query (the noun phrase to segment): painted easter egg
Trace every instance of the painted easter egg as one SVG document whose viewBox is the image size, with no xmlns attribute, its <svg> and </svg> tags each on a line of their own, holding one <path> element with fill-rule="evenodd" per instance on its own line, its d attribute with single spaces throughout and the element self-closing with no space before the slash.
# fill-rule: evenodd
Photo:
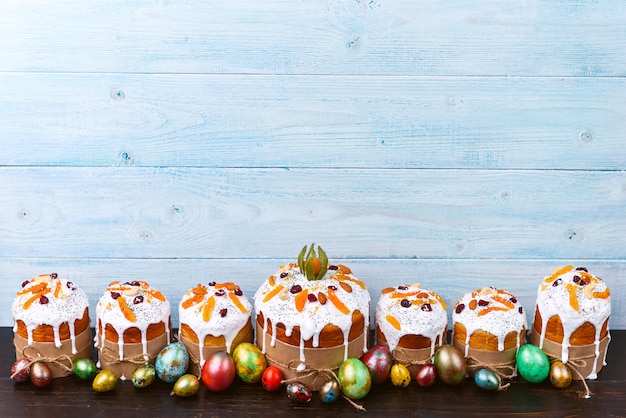
<svg viewBox="0 0 626 418">
<path fill-rule="evenodd" d="M 116 385 L 118 380 L 118 376 L 111 370 L 104 369 L 100 371 L 95 377 L 92 383 L 92 387 L 95 391 L 100 392 L 106 392 L 110 391 L 114 389 Z"/>
<path fill-rule="evenodd" d="M 274 366 L 269 366 L 264 370 L 261 381 L 263 387 L 266 391 L 273 392 L 278 391 L 282 387 L 283 373 L 278 367 Z"/>
<path fill-rule="evenodd" d="M 30 361 L 25 358 L 20 358 L 13 364 L 10 371 L 12 379 L 17 382 L 25 382 L 30 376 Z"/>
<path fill-rule="evenodd" d="M 210 356 L 205 362 L 202 368 L 201 379 L 204 385 L 210 390 L 214 392 L 219 392 L 228 388 L 234 380 L 236 372 L 235 371 L 235 364 L 232 357 L 227 352 L 217 352 Z"/>
<path fill-rule="evenodd" d="M 299 382 L 292 382 L 287 385 L 286 389 L 288 398 L 294 402 L 299 403 L 307 403 L 311 401 L 312 397 L 312 393 L 307 386 Z"/>
<path fill-rule="evenodd" d="M 532 344 L 524 344 L 519 349 L 516 358 L 517 366 L 519 374 L 527 381 L 533 383 L 541 383 L 547 378 L 550 372 L 550 361 L 546 354 L 538 347 Z"/>
<path fill-rule="evenodd" d="M 164 347 L 159 353 L 155 362 L 155 366 L 157 377 L 162 380 L 169 383 L 176 382 L 187 370 L 189 362 L 189 355 L 185 346 L 179 342 L 174 342 Z"/>
<path fill-rule="evenodd" d="M 51 372 L 49 368 L 45 363 L 41 362 L 34 362 L 30 367 L 30 378 L 33 384 L 38 387 L 43 387 L 47 386 L 51 384 L 53 379 Z"/>
<path fill-rule="evenodd" d="M 89 380 L 95 377 L 97 373 L 97 368 L 95 363 L 93 360 L 86 358 L 79 358 L 74 361 L 73 371 L 75 375 L 81 379 L 85 380 Z"/>
<path fill-rule="evenodd" d="M 462 352 L 452 345 L 444 345 L 439 347 L 435 353 L 433 360 L 439 378 L 446 384 L 460 384 L 465 378 L 467 372 L 465 359 Z"/>
<path fill-rule="evenodd" d="M 349 358 L 342 363 L 339 369 L 338 374 L 339 381 L 344 395 L 351 399 L 356 400 L 363 398 L 367 395 L 371 387 L 372 381 L 368 367 L 360 360 L 356 358 Z"/>
<path fill-rule="evenodd" d="M 437 373 L 436 369 L 434 365 L 429 363 L 429 364 L 421 365 L 416 374 L 416 380 L 419 386 L 424 387 L 430 387 L 435 383 L 436 379 Z"/>
<path fill-rule="evenodd" d="M 232 356 L 235 363 L 235 368 L 237 376 L 246 383 L 255 383 L 261 380 L 263 373 L 267 367 L 267 361 L 264 355 L 258 347 L 250 343 L 245 342 L 238 345 L 233 352 Z"/>
<path fill-rule="evenodd" d="M 319 390 L 319 397 L 323 403 L 330 403 L 334 402 L 338 399 L 341 394 L 341 388 L 338 382 L 334 380 L 329 380 L 322 385 Z"/>
<path fill-rule="evenodd" d="M 150 364 L 146 364 L 138 367 L 132 374 L 131 378 L 133 385 L 137 388 L 143 388 L 147 387 L 154 382 L 156 375 L 156 370 L 154 365 Z"/>
<path fill-rule="evenodd" d="M 185 374 L 179 378 L 174 385 L 172 391 L 169 395 L 175 395 L 181 397 L 187 397 L 192 396 L 197 393 L 200 385 L 199 378 L 192 374 Z"/>
<path fill-rule="evenodd" d="M 399 363 L 397 363 L 392 366 L 390 374 L 391 381 L 394 386 L 399 387 L 407 387 L 411 381 L 411 377 L 410 372 L 407 367 Z"/>
<path fill-rule="evenodd" d="M 479 370 L 475 373 L 474 379 L 477 386 L 485 390 L 493 391 L 496 390 L 500 387 L 500 379 L 492 370 L 484 368 Z"/>
<path fill-rule="evenodd" d="M 572 381 L 572 373 L 569 367 L 559 360 L 552 362 L 549 375 L 550 381 L 552 385 L 558 388 L 564 388 L 570 385 Z"/>
<path fill-rule="evenodd" d="M 383 345 L 376 345 L 362 355 L 360 359 L 369 369 L 373 385 L 374 384 L 378 384 L 384 382 L 389 376 L 393 362 L 393 358 L 388 348 Z"/>
</svg>

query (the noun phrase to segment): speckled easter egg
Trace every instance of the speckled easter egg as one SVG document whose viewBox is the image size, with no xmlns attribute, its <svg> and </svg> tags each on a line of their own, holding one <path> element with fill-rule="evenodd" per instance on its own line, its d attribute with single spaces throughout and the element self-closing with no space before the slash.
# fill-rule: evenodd
<svg viewBox="0 0 626 418">
<path fill-rule="evenodd" d="M 114 389 L 116 385 L 118 380 L 118 376 L 111 370 L 105 369 L 98 372 L 94 379 L 92 383 L 92 387 L 95 391 L 100 392 L 106 392 L 110 391 Z"/>
<path fill-rule="evenodd" d="M 569 367 L 562 362 L 557 360 L 552 363 L 549 376 L 551 384 L 558 388 L 564 388 L 570 385 L 572 381 L 572 373 Z"/>
<path fill-rule="evenodd" d="M 161 350 L 158 355 L 155 362 L 155 367 L 157 375 L 163 381 L 171 383 L 176 382 L 187 370 L 189 362 L 189 355 L 185 346 L 179 342 L 175 342 L 168 345 Z"/>
<path fill-rule="evenodd" d="M 532 344 L 524 344 L 519 349 L 516 358 L 517 366 L 519 374 L 527 381 L 533 383 L 541 383 L 547 378 L 550 372 L 550 362 L 548 356 L 539 348 Z"/>
<path fill-rule="evenodd" d="M 361 399 L 369 393 L 372 381 L 368 367 L 360 360 L 356 358 L 349 358 L 343 362 L 339 369 L 338 374 L 339 381 L 344 395 L 351 399 L 356 400 Z"/>
<path fill-rule="evenodd" d="M 253 344 L 245 342 L 238 345 L 233 352 L 232 356 L 235 363 L 235 368 L 237 376 L 246 383 L 255 383 L 261 380 L 263 373 L 268 366 L 266 358 L 259 348 Z"/>
<path fill-rule="evenodd" d="M 452 345 L 443 345 L 436 350 L 433 361 L 439 378 L 446 384 L 460 384 L 465 378 L 467 370 L 465 359 L 462 352 Z"/>
<path fill-rule="evenodd" d="M 376 345 L 362 355 L 360 359 L 369 369 L 373 385 L 374 384 L 378 384 L 384 382 L 389 376 L 393 362 L 393 358 L 388 348 L 383 345 Z"/>
<path fill-rule="evenodd" d="M 312 392 L 308 388 L 308 387 L 303 384 L 299 382 L 292 382 L 287 385 L 286 390 L 289 399 L 294 402 L 301 403 L 307 403 L 311 401 L 312 397 Z"/>
<path fill-rule="evenodd" d="M 341 394 L 341 388 L 338 382 L 334 379 L 328 381 L 323 384 L 319 390 L 319 397 L 323 403 L 330 403 L 334 402 L 338 399 Z"/>
<path fill-rule="evenodd" d="M 156 370 L 154 365 L 150 364 L 146 364 L 138 367 L 135 370 L 132 375 L 131 378 L 133 385 L 137 388 L 143 388 L 147 387 L 153 383 L 155 379 L 156 375 Z"/>
<path fill-rule="evenodd" d="M 497 390 L 500 386 L 500 379 L 492 370 L 486 369 L 481 369 L 476 372 L 474 378 L 476 385 L 482 389 L 492 391 Z"/>
<path fill-rule="evenodd" d="M 410 372 L 406 366 L 400 363 L 397 363 L 392 366 L 390 375 L 392 384 L 397 387 L 406 387 L 410 384 L 411 380 L 411 376 Z"/>
</svg>

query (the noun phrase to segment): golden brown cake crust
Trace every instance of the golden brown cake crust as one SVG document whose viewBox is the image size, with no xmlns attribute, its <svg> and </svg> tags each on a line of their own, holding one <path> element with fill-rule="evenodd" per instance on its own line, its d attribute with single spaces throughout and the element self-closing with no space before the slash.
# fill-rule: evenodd
<svg viewBox="0 0 626 418">
<path fill-rule="evenodd" d="M 181 322 L 180 329 L 181 336 L 197 345 L 199 342 L 198 337 L 195 331 L 188 325 Z M 204 338 L 204 347 L 217 347 L 226 345 L 226 340 L 224 336 L 214 336 L 209 334 Z M 234 348 L 248 336 L 252 331 L 251 319 L 249 319 L 247 323 L 241 329 L 233 341 L 232 346 Z"/>
<path fill-rule="evenodd" d="M 319 344 L 317 348 L 326 348 L 339 346 L 345 344 L 343 333 L 340 328 L 331 324 L 327 324 L 322 330 L 319 337 Z M 288 338 L 285 334 L 285 325 L 279 322 L 276 327 L 277 333 L 276 338 L 284 343 L 299 347 L 300 341 L 300 326 L 294 326 L 292 333 Z M 352 325 L 350 329 L 348 340 L 352 341 L 362 335 L 364 330 L 364 318 L 360 311 L 357 310 L 352 313 Z M 256 316 L 256 321 L 262 330 L 265 321 L 262 312 Z M 312 338 L 304 342 L 304 348 L 313 348 L 313 340 Z M 267 335 L 272 335 L 272 321 L 268 318 Z"/>
<path fill-rule="evenodd" d="M 595 338 L 596 330 L 594 325 L 589 322 L 585 322 L 571 334 L 569 344 L 573 346 L 581 346 L 594 344 L 596 340 Z M 554 315 L 549 318 L 546 327 L 545 339 L 561 344 L 563 343 L 564 331 L 560 317 L 558 315 Z M 538 309 L 536 308 L 533 326 L 536 332 L 540 334 L 543 324 L 543 319 Z M 604 339 L 608 333 L 608 323 L 609 319 L 607 318 L 603 324 L 600 334 L 600 340 Z"/>
<path fill-rule="evenodd" d="M 136 327 L 130 327 L 123 332 L 124 344 L 131 344 L 142 343 L 141 331 Z M 156 324 L 150 324 L 147 329 L 146 339 L 149 341 L 154 339 L 166 333 L 166 328 L 165 323 L 161 322 Z M 111 324 L 107 324 L 104 333 L 105 339 L 114 343 L 118 343 L 119 338 L 118 334 Z M 102 336 L 102 328 L 101 321 L 98 321 L 98 334 Z M 169 326 L 171 330 L 171 320 Z"/>
<path fill-rule="evenodd" d="M 480 350 L 498 352 L 498 338 L 489 332 L 478 329 L 470 336 L 469 343 L 470 348 Z M 523 330 L 519 333 L 512 331 L 506 335 L 504 343 L 504 350 L 513 349 L 517 347 L 519 337 L 519 344 L 522 345 L 525 340 L 525 334 Z M 464 344 L 466 340 L 466 329 L 464 325 L 458 322 L 454 323 L 454 339 Z"/>
<path fill-rule="evenodd" d="M 420 349 L 431 348 L 432 342 L 430 338 L 420 335 L 411 334 L 407 334 L 402 336 L 397 344 L 397 348 L 416 349 Z M 378 326 L 376 326 L 376 337 L 378 342 L 382 344 L 387 344 L 387 341 L 384 334 L 383 334 Z M 437 336 L 435 341 L 435 345 L 441 345 L 439 336 Z"/>
<path fill-rule="evenodd" d="M 54 342 L 54 331 L 52 326 L 45 324 L 43 324 L 36 327 L 33 331 L 33 341 L 38 342 Z M 85 308 L 83 316 L 81 319 L 75 321 L 75 335 L 78 335 L 88 328 L 90 322 L 89 317 L 88 308 Z M 65 322 L 60 325 L 59 331 L 61 341 L 70 339 L 70 328 L 68 323 Z M 27 339 L 28 337 L 27 328 L 25 324 L 22 320 L 17 320 L 17 329 L 16 333 L 22 338 Z"/>
</svg>

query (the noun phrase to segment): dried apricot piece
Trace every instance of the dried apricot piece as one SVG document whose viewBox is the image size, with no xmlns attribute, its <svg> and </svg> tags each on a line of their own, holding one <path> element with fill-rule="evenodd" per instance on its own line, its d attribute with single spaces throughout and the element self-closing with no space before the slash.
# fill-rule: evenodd
<svg viewBox="0 0 626 418">
<path fill-rule="evenodd" d="M 395 329 L 400 330 L 401 330 L 401 326 L 399 322 L 393 315 L 389 314 L 387 316 L 386 314 L 386 319 Z"/>
<path fill-rule="evenodd" d="M 349 314 L 351 312 L 350 311 L 337 296 L 334 289 L 330 288 L 328 288 L 328 298 L 339 311 L 345 314 Z"/>
<path fill-rule="evenodd" d="M 247 310 L 243 305 L 235 294 L 229 292 L 228 294 L 230 298 L 237 307 L 243 312 L 247 312 Z"/>
<path fill-rule="evenodd" d="M 120 308 L 120 309 L 125 317 L 125 318 L 131 322 L 135 322 L 136 318 L 134 314 L 131 309 L 130 309 L 126 303 L 124 298 L 123 297 L 119 297 L 116 299 Z"/>
<path fill-rule="evenodd" d="M 263 300 L 263 302 L 267 302 L 270 300 L 280 292 L 283 290 L 284 286 L 282 285 L 278 285 L 266 294 Z"/>
<path fill-rule="evenodd" d="M 295 300 L 295 305 L 298 312 L 302 312 L 308 299 L 307 300 L 308 294 L 308 289 L 304 289 L 296 295 Z"/>
</svg>

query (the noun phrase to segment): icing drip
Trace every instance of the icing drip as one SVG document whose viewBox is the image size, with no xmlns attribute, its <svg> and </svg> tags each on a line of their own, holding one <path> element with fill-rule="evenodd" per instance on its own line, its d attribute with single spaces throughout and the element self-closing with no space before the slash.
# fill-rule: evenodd
<svg viewBox="0 0 626 418">
<path fill-rule="evenodd" d="M 420 283 L 410 285 L 402 285 L 395 288 L 384 289 L 376 308 L 375 317 L 376 325 L 384 335 L 390 350 L 393 351 L 397 346 L 401 338 L 406 335 L 420 335 L 430 339 L 431 345 L 431 356 L 433 355 L 437 346 L 437 340 L 439 336 L 439 345 L 443 343 L 447 325 L 446 305 L 439 295 L 427 289 L 422 289 Z"/>
<path fill-rule="evenodd" d="M 189 289 L 185 294 L 179 305 L 179 325 L 186 324 L 196 333 L 201 348 L 205 339 L 209 335 L 216 337 L 224 336 L 227 352 L 231 352 L 232 344 L 237 335 L 250 319 L 252 306 L 239 287 L 231 283 L 211 283 L 207 286 L 200 284 L 193 289 Z M 204 352 L 200 349 L 199 367 L 202 367 L 205 361 Z"/>
<path fill-rule="evenodd" d="M 50 275 L 40 275 L 23 284 L 23 288 L 17 293 L 12 305 L 12 310 L 14 321 L 13 331 L 17 332 L 17 321 L 20 320 L 26 325 L 28 345 L 33 344 L 33 332 L 39 325 L 49 325 L 53 330 L 54 343 L 57 348 L 61 346 L 60 328 L 63 323 L 68 323 L 71 343 L 72 354 L 77 354 L 76 341 L 75 322 L 83 318 L 84 313 L 89 304 L 86 294 L 71 282 L 65 279 L 61 279 L 55 274 Z"/>
<path fill-rule="evenodd" d="M 164 323 L 168 341 L 170 341 L 170 329 L 169 325 L 171 310 L 169 303 L 162 294 L 145 282 L 140 281 L 121 284 L 117 281 L 111 283 L 99 301 L 96 308 L 96 316 L 99 326 L 96 330 L 95 347 L 103 348 L 105 336 L 105 329 L 107 325 L 111 325 L 118 335 L 119 361 L 124 360 L 124 343 L 123 334 L 128 328 L 135 327 L 140 330 L 144 357 L 148 362 L 147 349 L 147 328 L 152 324 Z"/>
<path fill-rule="evenodd" d="M 610 317 L 610 292 L 605 282 L 601 279 L 590 274 L 584 269 L 576 269 L 572 266 L 567 266 L 558 270 L 552 275 L 545 278 L 538 288 L 536 307 L 542 318 L 542 326 L 540 332 L 539 348 L 543 348 L 548 321 L 554 316 L 560 317 L 563 329 L 563 338 L 561 352 L 561 361 L 566 364 L 569 359 L 570 338 L 579 327 L 588 322 L 595 327 L 595 357 L 592 370 L 586 378 L 594 380 L 597 376 L 597 361 L 600 355 L 600 337 L 603 324 Z M 607 326 L 608 337 L 610 342 L 610 333 Z M 602 362 L 605 366 L 606 355 Z"/>
<path fill-rule="evenodd" d="M 512 332 L 516 332 L 516 349 L 520 348 L 520 333 L 527 328 L 526 314 L 520 302 L 510 293 L 504 290 L 488 287 L 463 295 L 455 305 L 455 309 L 452 316 L 453 323 L 460 323 L 466 328 L 465 345 L 465 357 L 469 355 L 469 342 L 473 333 L 479 329 L 489 333 L 497 338 L 499 352 L 505 351 L 505 340 L 507 335 Z"/>
<path fill-rule="evenodd" d="M 364 332 L 366 336 L 369 330 L 369 310 L 370 296 L 364 285 L 343 266 L 334 269 L 330 268 L 321 280 L 309 281 L 300 271 L 297 264 L 288 264 L 280 268 L 278 272 L 261 285 L 254 297 L 254 307 L 257 314 L 263 314 L 264 319 L 263 330 L 267 332 L 270 319 L 272 336 L 269 344 L 275 347 L 278 322 L 285 326 L 285 335 L 288 337 L 292 335 L 294 327 L 300 327 L 300 361 L 305 362 L 305 342 L 311 340 L 312 347 L 318 347 L 321 330 L 328 324 L 336 325 L 343 333 L 344 347 L 344 359 L 348 359 L 349 332 L 352 325 L 352 314 L 358 310 L 364 317 Z M 367 351 L 367 338 L 364 338 L 363 352 Z M 265 339 L 263 337 L 262 352 L 266 352 Z"/>
</svg>

